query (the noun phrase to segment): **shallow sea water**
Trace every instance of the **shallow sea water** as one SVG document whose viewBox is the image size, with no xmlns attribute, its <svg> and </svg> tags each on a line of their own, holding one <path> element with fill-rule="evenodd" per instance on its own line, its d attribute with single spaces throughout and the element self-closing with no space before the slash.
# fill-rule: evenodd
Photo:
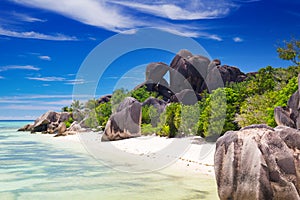
<svg viewBox="0 0 300 200">
<path fill-rule="evenodd" d="M 80 144 L 66 141 L 58 141 L 56 142 L 46 141 L 49 136 L 38 134 L 31 134 L 27 132 L 18 132 L 15 130 L 30 122 L 10 121 L 0 121 L 0 200 L 15 200 L 40 199 L 44 200 L 53 199 L 99 199 L 103 200 L 122 199 L 141 199 L 145 200 L 166 199 L 171 200 L 218 199 L 215 180 L 211 177 L 203 175 L 199 175 L 174 174 L 170 175 L 159 171 L 149 173 L 137 174 L 120 172 L 105 166 L 98 162 L 90 156 Z"/>
</svg>

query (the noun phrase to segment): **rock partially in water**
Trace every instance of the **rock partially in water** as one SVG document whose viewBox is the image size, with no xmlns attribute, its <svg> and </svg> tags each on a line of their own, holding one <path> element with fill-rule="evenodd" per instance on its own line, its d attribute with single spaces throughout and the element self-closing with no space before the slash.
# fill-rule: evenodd
<svg viewBox="0 0 300 200">
<path fill-rule="evenodd" d="M 245 128 L 239 131 L 229 131 L 217 140 L 215 156 L 215 171 L 218 188 L 218 193 L 221 200 L 226 200 L 230 199 L 235 200 L 247 200 L 258 199 L 262 200 L 277 199 L 300 199 L 300 131 L 284 126 L 280 126 L 274 129 L 265 125 L 255 126 Z"/>
<path fill-rule="evenodd" d="M 23 127 L 18 129 L 18 131 L 31 131 L 33 127 L 33 124 L 28 124 Z"/>
<path fill-rule="evenodd" d="M 71 116 L 71 114 L 67 112 L 60 112 L 48 111 L 36 119 L 34 123 L 26 125 L 18 130 L 19 131 L 31 131 L 31 133 L 39 132 L 52 134 L 56 132 L 65 130 L 66 132 L 66 127 L 64 130 L 63 126 L 65 126 L 65 123 L 64 122 L 68 120 Z"/>
</svg>

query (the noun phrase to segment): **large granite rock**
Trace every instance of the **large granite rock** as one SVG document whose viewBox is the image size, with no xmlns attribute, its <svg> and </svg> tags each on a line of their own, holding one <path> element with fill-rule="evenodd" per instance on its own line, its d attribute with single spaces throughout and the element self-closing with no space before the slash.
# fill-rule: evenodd
<svg viewBox="0 0 300 200">
<path fill-rule="evenodd" d="M 166 102 L 163 100 L 158 99 L 153 97 L 149 97 L 149 98 L 145 100 L 142 104 L 142 106 L 152 106 L 157 109 L 158 113 L 160 113 L 164 112 L 166 105 L 167 107 L 167 102 Z"/>
<path fill-rule="evenodd" d="M 216 59 L 211 62 L 208 58 L 200 55 L 194 55 L 186 50 L 180 50 L 174 58 L 171 63 L 170 76 L 170 87 L 173 92 L 178 93 L 185 89 L 193 89 L 196 93 L 200 93 L 207 89 L 211 91 L 227 83 L 236 82 L 240 82 L 244 81 L 248 77 L 243 73 L 238 68 L 226 65 L 221 66 L 221 60 Z"/>
<path fill-rule="evenodd" d="M 68 120 L 71 116 L 71 114 L 67 112 L 59 112 L 49 111 L 39 117 L 35 120 L 34 124 L 30 124 L 26 125 L 22 128 L 21 128 L 17 131 L 31 131 L 32 133 L 39 132 L 47 133 L 52 134 L 58 131 L 58 127 L 61 132 L 64 129 L 61 127 L 59 127 L 59 125 Z"/>
<path fill-rule="evenodd" d="M 88 131 L 88 130 L 80 125 L 81 124 L 76 121 L 74 121 L 67 130 L 67 131 L 76 132 L 84 132 Z"/>
<path fill-rule="evenodd" d="M 141 110 L 142 106 L 136 99 L 129 97 L 131 98 L 126 98 L 119 106 L 116 113 L 112 114 L 107 123 L 103 134 L 102 137 L 101 141 L 111 141 L 118 140 L 140 136 L 141 130 L 140 131 L 142 113 L 141 115 L 142 108 Z"/>
<path fill-rule="evenodd" d="M 245 80 L 246 80 L 247 76 L 242 72 L 241 72 L 239 68 L 226 65 L 222 65 L 224 66 L 217 66 L 218 69 L 220 73 L 223 80 L 224 84 L 228 83 L 237 82 L 241 82 Z"/>
<path fill-rule="evenodd" d="M 203 86 L 205 83 L 205 79 L 210 61 L 208 58 L 198 55 L 192 55 L 192 53 L 186 50 L 181 50 L 177 54 L 172 61 L 170 65 L 171 69 L 170 70 L 170 87 L 173 93 L 177 93 L 185 89 L 192 89 L 199 94 L 205 86 Z"/>
<path fill-rule="evenodd" d="M 159 83 L 163 78 L 165 74 L 169 71 L 169 66 L 166 64 L 161 62 L 157 62 L 155 63 L 151 63 L 147 65 L 146 70 L 146 81 L 151 80 L 155 83 Z"/>
<path fill-rule="evenodd" d="M 149 64 L 146 69 L 146 81 L 134 88 L 138 89 L 145 86 L 147 91 L 158 92 L 166 102 L 170 102 L 172 97 L 176 102 L 175 94 L 179 94 L 184 90 L 193 90 L 196 95 L 201 93 L 205 90 L 210 92 L 220 87 L 223 87 L 225 83 L 238 82 L 244 81 L 247 77 L 244 73 L 241 72 L 238 68 L 225 65 L 221 66 L 221 61 L 217 59 L 211 61 L 206 57 L 199 55 L 194 55 L 187 50 L 183 49 L 178 52 L 171 62 L 170 66 L 160 62 Z M 169 82 L 163 78 L 168 71 L 170 75 L 170 78 Z"/>
<path fill-rule="evenodd" d="M 49 111 L 47 112 L 36 119 L 33 125 L 31 132 L 47 132 L 48 126 L 50 123 L 54 124 L 55 122 L 55 127 L 59 126 L 58 125 L 58 123 L 57 123 L 60 116 L 60 114 L 56 112 L 52 111 Z"/>
<path fill-rule="evenodd" d="M 274 129 L 265 125 L 253 125 L 237 131 L 229 131 L 217 140 L 215 156 L 215 172 L 218 188 L 218 193 L 221 200 L 241 200 L 239 199 L 248 200 L 259 199 L 259 200 L 282 199 L 300 199 L 300 132 L 295 129 L 283 126 L 280 126 Z"/>
<path fill-rule="evenodd" d="M 33 127 L 33 124 L 26 124 L 26 125 L 18 129 L 17 131 L 31 131 Z"/>
<path fill-rule="evenodd" d="M 280 125 L 284 126 L 287 126 L 292 128 L 296 128 L 295 122 L 291 119 L 291 114 L 289 109 L 281 107 L 276 107 L 274 110 L 274 114 L 275 120 L 277 124 L 277 125 L 282 126 Z"/>
<path fill-rule="evenodd" d="M 299 88 L 290 98 L 287 103 L 287 108 L 277 107 L 275 108 L 274 112 L 275 120 L 278 125 L 284 125 L 294 128 L 300 129 L 300 111 L 299 113 L 300 105 L 300 93 Z M 298 88 L 300 84 L 300 73 L 298 76 Z"/>
<path fill-rule="evenodd" d="M 112 96 L 110 93 L 109 95 L 107 95 L 103 96 L 98 99 L 97 98 L 97 103 L 100 104 L 109 102 L 111 100 Z"/>
<path fill-rule="evenodd" d="M 177 93 L 171 97 L 171 102 L 180 102 L 184 105 L 193 105 L 199 101 L 200 99 L 201 101 L 201 96 L 193 91 L 192 89 L 185 89 Z"/>
<path fill-rule="evenodd" d="M 116 112 L 119 112 L 135 103 L 136 102 L 137 102 L 139 101 L 132 97 L 126 97 L 118 106 L 116 110 Z"/>
</svg>

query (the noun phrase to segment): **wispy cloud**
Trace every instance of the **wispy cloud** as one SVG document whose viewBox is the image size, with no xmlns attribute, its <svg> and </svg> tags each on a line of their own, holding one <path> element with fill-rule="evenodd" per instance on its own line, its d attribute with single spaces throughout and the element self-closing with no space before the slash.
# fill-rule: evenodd
<svg viewBox="0 0 300 200">
<path fill-rule="evenodd" d="M 6 79 L 2 76 L 0 76 L 0 79 Z"/>
<path fill-rule="evenodd" d="M 86 83 L 85 82 L 85 80 L 83 79 L 75 79 L 73 80 L 67 80 L 65 84 L 70 85 L 78 85 Z"/>
<path fill-rule="evenodd" d="M 182 25 L 187 24 L 187 20 L 198 20 L 220 18 L 227 16 L 229 13 L 238 8 L 238 6 L 230 0 L 193 0 L 189 1 L 181 0 L 176 1 L 166 0 L 158 0 L 146 1 L 142 0 L 128 1 L 123 1 L 117 0 L 113 1 L 103 0 L 79 0 L 75 1 L 65 0 L 56 1 L 50 0 L 13 0 L 17 3 L 27 6 L 51 11 L 88 25 L 104 28 L 104 29 L 116 32 L 128 33 L 135 34 L 135 29 L 145 27 L 159 28 L 163 30 L 171 32 L 175 34 L 191 37 L 202 37 L 219 41 L 223 39 L 219 36 L 202 30 L 199 26 L 191 26 L 187 29 L 182 29 Z M 23 35 L 22 32 L 16 35 Z M 73 37 L 67 39 L 73 40 Z"/>
<path fill-rule="evenodd" d="M 56 77 L 53 76 L 49 77 L 25 77 L 30 80 L 34 80 L 48 82 L 63 81 L 67 80 L 66 79 L 62 77 Z"/>
<path fill-rule="evenodd" d="M 64 105 L 71 105 L 72 101 L 72 99 L 62 99 L 64 100 L 51 101 L 47 102 L 43 102 L 43 104 L 48 105 L 61 105 L 59 106 Z"/>
<path fill-rule="evenodd" d="M 50 56 L 42 55 L 38 57 L 42 60 L 44 60 L 51 61 L 51 57 Z"/>
<path fill-rule="evenodd" d="M 49 95 L 33 94 L 31 95 L 14 96 L 3 96 L 2 95 L 1 100 L 18 100 L 35 99 L 56 99 L 71 98 L 72 100 L 73 96 L 75 98 L 81 98 L 89 97 L 89 95 L 83 95 L 85 94 L 79 95 L 78 95 L 75 97 L 73 95 L 69 94 L 59 95 L 55 94 Z"/>
<path fill-rule="evenodd" d="M 35 115 L 31 115 L 17 116 L 1 116 L 0 114 L 0 120 L 34 120 L 39 116 Z"/>
<path fill-rule="evenodd" d="M 4 66 L 0 67 L 0 72 L 11 70 L 27 70 L 38 71 L 41 69 L 30 65 L 11 65 L 9 66 Z"/>
<path fill-rule="evenodd" d="M 243 42 L 243 39 L 239 37 L 235 37 L 234 36 L 233 41 L 238 43 L 239 42 Z"/>
<path fill-rule="evenodd" d="M 110 30 L 119 32 L 130 27 L 140 25 L 133 17 L 127 16 L 122 14 L 118 8 L 109 4 L 107 0 L 102 1 L 88 0 L 78 0 L 74 1 L 66 0 L 55 1 L 51 0 L 15 0 L 15 2 L 32 7 L 34 7 L 52 11 L 58 13 L 62 15 L 89 25 L 100 27 Z"/>
<path fill-rule="evenodd" d="M 26 14 L 13 12 L 13 14 L 12 12 L 13 17 L 17 18 L 19 20 L 26 22 L 32 22 L 30 23 L 35 22 L 46 22 L 47 20 L 37 18 L 33 17 L 30 16 Z"/>
<path fill-rule="evenodd" d="M 195 9 L 192 10 L 187 8 L 182 8 L 182 4 L 176 5 L 176 1 L 165 1 L 165 3 L 159 3 L 155 4 L 148 2 L 148 5 L 145 1 L 138 3 L 139 2 L 125 1 L 114 1 L 112 2 L 126 7 L 127 7 L 138 10 L 145 13 L 151 14 L 157 16 L 174 20 L 187 20 L 208 19 L 219 18 L 225 16 L 230 12 L 230 8 L 223 6 L 217 7 L 221 4 L 216 4 L 215 8 L 211 9 L 210 9 L 203 3 Z"/>
<path fill-rule="evenodd" d="M 77 85 L 86 83 L 87 82 L 83 79 L 67 79 L 63 77 L 60 77 L 50 76 L 48 77 L 26 77 L 26 79 L 31 80 L 47 82 L 64 82 L 64 84 L 69 85 Z M 44 86 L 49 86 L 48 84 L 44 84 Z"/>
<path fill-rule="evenodd" d="M 54 35 L 49 35 L 32 31 L 24 32 L 19 32 L 2 28 L 0 26 L 0 35 L 6 36 L 19 38 L 36 39 L 44 40 L 59 41 L 74 41 L 78 40 L 77 38 L 73 36 L 69 36 L 58 33 Z"/>
<path fill-rule="evenodd" d="M 61 109 L 61 106 L 57 106 L 41 105 L 32 105 L 28 104 L 30 105 L 13 105 L 1 106 L 1 109 L 5 109 L 18 110 L 32 110 L 30 111 L 37 110 L 46 110 L 44 111 L 51 110 L 57 110 L 57 111 Z"/>
</svg>

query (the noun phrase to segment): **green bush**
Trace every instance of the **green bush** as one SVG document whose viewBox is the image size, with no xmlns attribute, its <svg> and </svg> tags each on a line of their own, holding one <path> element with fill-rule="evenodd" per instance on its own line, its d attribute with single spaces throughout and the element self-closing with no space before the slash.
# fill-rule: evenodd
<svg viewBox="0 0 300 200">
<path fill-rule="evenodd" d="M 141 131 L 143 135 L 156 134 L 158 133 L 160 128 L 158 127 L 154 127 L 150 124 L 142 124 L 141 127 Z"/>
<path fill-rule="evenodd" d="M 161 116 L 160 129 L 161 127 L 160 133 L 157 134 L 165 136 L 172 138 L 178 135 L 178 128 L 180 127 L 181 119 L 181 104 L 177 103 L 171 103 L 171 104 L 167 106 L 165 111 Z"/>
<path fill-rule="evenodd" d="M 164 137 L 169 137 L 170 133 L 170 129 L 169 125 L 163 124 L 161 128 L 157 133 L 157 135 Z"/>
<path fill-rule="evenodd" d="M 150 110 L 148 105 L 146 105 L 142 107 L 142 124 L 150 124 L 151 122 L 150 113 L 149 115 Z"/>
<path fill-rule="evenodd" d="M 103 127 L 103 128 L 105 127 L 107 122 L 109 118 L 112 113 L 112 106 L 110 102 L 106 102 L 108 103 L 103 103 L 97 106 L 95 110 L 96 112 L 97 118 L 99 125 Z"/>
<path fill-rule="evenodd" d="M 67 128 L 69 128 L 74 121 L 75 120 L 71 117 L 70 116 L 68 120 L 64 122 Z"/>
<path fill-rule="evenodd" d="M 259 124 L 263 123 L 273 127 L 277 125 L 274 118 L 274 111 L 275 107 L 280 106 L 286 106 L 288 100 L 291 96 L 298 88 L 297 77 L 293 77 L 281 90 L 275 91 L 268 91 L 261 95 L 257 94 L 250 97 L 245 100 L 242 105 L 239 113 L 236 118 L 236 120 L 241 127 L 244 127 L 253 124 Z"/>
<path fill-rule="evenodd" d="M 140 102 L 143 102 L 150 97 L 154 97 L 154 98 L 158 97 L 158 93 L 156 92 L 151 92 L 147 91 L 146 86 L 144 86 L 140 88 L 132 91 L 130 92 L 130 96 L 136 99 Z"/>
</svg>

